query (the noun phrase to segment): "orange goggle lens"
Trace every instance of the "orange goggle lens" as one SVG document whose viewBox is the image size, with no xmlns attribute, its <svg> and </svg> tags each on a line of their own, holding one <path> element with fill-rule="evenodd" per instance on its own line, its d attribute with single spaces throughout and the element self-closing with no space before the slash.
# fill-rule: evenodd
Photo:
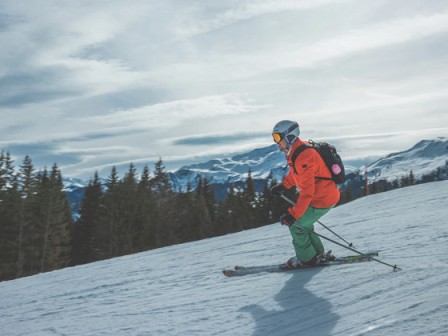
<svg viewBox="0 0 448 336">
<path fill-rule="evenodd" d="M 280 133 L 273 133 L 272 135 L 275 143 L 279 143 L 282 139 L 282 137 Z"/>
</svg>

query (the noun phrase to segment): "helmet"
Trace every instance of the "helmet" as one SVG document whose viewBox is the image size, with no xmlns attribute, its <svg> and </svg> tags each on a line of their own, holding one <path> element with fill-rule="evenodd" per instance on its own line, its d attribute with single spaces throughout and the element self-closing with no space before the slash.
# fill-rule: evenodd
<svg viewBox="0 0 448 336">
<path fill-rule="evenodd" d="M 279 143 L 284 137 L 289 145 L 293 144 L 300 134 L 300 131 L 299 124 L 296 122 L 288 120 L 284 120 L 279 122 L 274 126 L 272 134 L 275 142 Z"/>
</svg>

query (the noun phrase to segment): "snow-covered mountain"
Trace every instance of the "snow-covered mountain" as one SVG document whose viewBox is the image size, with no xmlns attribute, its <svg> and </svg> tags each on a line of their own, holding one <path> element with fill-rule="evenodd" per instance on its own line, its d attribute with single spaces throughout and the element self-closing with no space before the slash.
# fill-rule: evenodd
<svg viewBox="0 0 448 336">
<path fill-rule="evenodd" d="M 416 179 L 420 179 L 424 175 L 435 171 L 439 168 L 445 167 L 448 168 L 448 138 L 441 137 L 433 140 L 422 140 L 410 149 L 403 152 L 394 153 L 386 156 L 367 166 L 368 170 L 368 176 L 370 181 L 377 181 L 381 179 L 388 180 L 393 180 L 411 172 L 412 171 Z"/>
<path fill-rule="evenodd" d="M 87 186 L 89 184 L 86 181 L 78 178 L 63 178 L 63 190 L 67 192 L 70 192 L 78 188 L 82 188 Z"/>
<path fill-rule="evenodd" d="M 276 145 L 254 150 L 244 154 L 235 156 L 229 159 L 218 159 L 182 167 L 171 175 L 171 179 L 176 189 L 186 190 L 186 186 L 190 182 L 194 188 L 198 176 L 205 177 L 213 184 L 228 184 L 238 182 L 244 182 L 250 169 L 255 180 L 262 180 L 273 178 L 279 181 L 286 172 L 284 154 L 279 152 Z M 393 179 L 400 178 L 412 170 L 417 179 L 423 175 L 430 173 L 440 167 L 445 167 L 448 159 L 448 138 L 442 137 L 431 140 L 422 140 L 410 149 L 400 152 L 391 154 L 367 166 L 370 181 L 375 181 L 381 179 Z M 358 167 L 364 171 L 365 167 Z"/>
<path fill-rule="evenodd" d="M 448 226 L 444 225 L 447 217 L 448 180 L 404 188 L 365 197 L 336 208 L 323 218 L 323 222 L 362 251 L 380 250 L 379 260 L 400 266 L 402 271 L 393 271 L 387 266 L 374 262 L 305 270 L 289 273 L 262 274 L 231 278 L 224 277 L 220 270 L 236 264 L 256 265 L 283 262 L 294 253 L 287 229 L 279 223 L 234 234 L 169 247 L 0 283 L 0 335 L 10 336 L 71 335 L 81 336 L 120 335 L 193 335 L 197 336 L 228 335 L 311 335 L 316 336 L 339 335 L 448 335 L 448 271 L 447 252 Z M 324 241 L 338 256 L 353 253 Z M 336 239 L 321 226 L 316 226 L 316 231 L 323 235 Z"/>
<path fill-rule="evenodd" d="M 75 178 L 63 178 L 63 189 L 65 192 L 71 208 L 72 217 L 75 221 L 80 217 L 79 213 L 84 196 L 85 192 L 85 188 L 88 186 L 88 182 L 81 179 Z"/>
<path fill-rule="evenodd" d="M 280 180 L 287 171 L 284 169 L 286 164 L 284 154 L 278 151 L 277 145 L 256 149 L 244 154 L 236 155 L 230 158 L 216 159 L 203 163 L 199 163 L 185 166 L 170 175 L 175 190 L 186 190 L 188 182 L 195 188 L 198 177 L 207 178 L 210 184 L 230 184 L 238 182 L 244 182 L 247 177 L 250 169 L 253 178 L 257 180 L 263 180 L 273 178 Z"/>
</svg>

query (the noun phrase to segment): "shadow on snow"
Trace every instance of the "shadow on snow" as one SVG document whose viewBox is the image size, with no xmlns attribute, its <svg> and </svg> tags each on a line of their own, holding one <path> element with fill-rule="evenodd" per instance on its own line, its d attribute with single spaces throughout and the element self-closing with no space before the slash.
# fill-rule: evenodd
<svg viewBox="0 0 448 336">
<path fill-rule="evenodd" d="M 251 304 L 241 308 L 239 311 L 243 312 L 247 312 L 251 314 L 256 324 L 253 336 L 278 335 L 307 335 L 320 336 L 329 335 L 340 317 L 332 311 L 330 302 L 308 290 L 305 287 L 314 275 L 321 271 L 321 269 L 314 269 L 296 272 L 292 272 L 291 278 L 287 281 L 282 289 L 274 298 L 282 309 L 268 310 L 258 304 Z"/>
</svg>

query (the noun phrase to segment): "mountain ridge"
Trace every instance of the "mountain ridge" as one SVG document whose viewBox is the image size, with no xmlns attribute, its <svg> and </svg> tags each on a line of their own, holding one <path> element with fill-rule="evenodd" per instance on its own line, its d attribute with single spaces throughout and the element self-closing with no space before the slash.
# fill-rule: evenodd
<svg viewBox="0 0 448 336">
<path fill-rule="evenodd" d="M 412 171 L 416 179 L 421 179 L 424 174 L 430 173 L 440 168 L 448 165 L 448 138 L 444 137 L 439 137 L 435 139 L 428 139 L 420 141 L 409 149 L 404 151 L 389 154 L 383 158 L 381 158 L 364 168 L 367 168 L 369 180 L 376 181 L 383 179 L 389 181 L 400 177 L 406 173 Z"/>
<path fill-rule="evenodd" d="M 216 159 L 205 162 L 184 166 L 175 172 L 170 174 L 171 181 L 176 190 L 185 190 L 189 182 L 194 189 L 196 180 L 200 177 L 208 179 L 210 184 L 222 184 L 240 182 L 244 182 L 250 169 L 253 180 L 274 178 L 279 182 L 287 172 L 285 168 L 286 162 L 283 153 L 279 152 L 275 144 L 267 147 L 256 149 L 246 153 L 233 156 L 229 159 Z M 422 140 L 409 149 L 387 155 L 366 166 L 360 166 L 359 170 L 367 169 L 370 181 L 376 181 L 383 178 L 387 179 L 398 178 L 414 169 L 415 178 L 419 178 L 424 174 L 443 166 L 448 158 L 448 138 L 444 137 Z M 394 170 L 392 175 L 388 166 L 400 163 L 399 170 Z M 428 162 L 430 158 L 434 162 Z"/>
</svg>

